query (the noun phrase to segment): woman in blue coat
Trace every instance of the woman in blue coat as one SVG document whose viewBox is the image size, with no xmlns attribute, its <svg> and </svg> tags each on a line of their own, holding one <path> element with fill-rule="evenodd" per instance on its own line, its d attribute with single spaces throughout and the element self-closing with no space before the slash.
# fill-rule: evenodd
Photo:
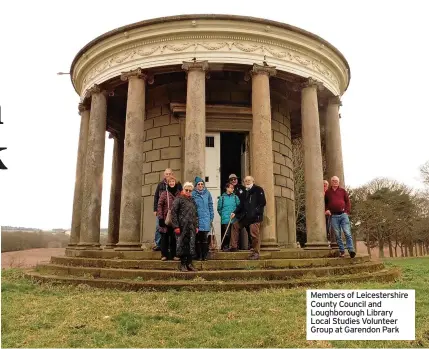
<svg viewBox="0 0 429 349">
<path fill-rule="evenodd" d="M 214 216 L 213 202 L 211 194 L 205 187 L 205 182 L 199 177 L 195 177 L 195 187 L 192 196 L 196 202 L 199 222 L 199 230 L 196 237 L 196 249 L 197 259 L 205 261 L 207 259 L 208 249 L 209 251 L 208 242 L 208 236 Z"/>
<path fill-rule="evenodd" d="M 231 218 L 231 214 L 236 210 L 240 203 L 238 196 L 234 194 L 234 185 L 231 183 L 227 183 L 224 190 L 226 190 L 218 200 L 217 205 L 217 210 L 221 218 L 221 238 L 223 241 L 221 248 L 224 251 L 228 250 L 230 241 L 231 233 L 231 229 L 236 221 L 236 218 Z M 231 219 L 231 223 L 227 233 L 226 230 Z M 225 233 L 228 235 L 224 238 Z"/>
</svg>

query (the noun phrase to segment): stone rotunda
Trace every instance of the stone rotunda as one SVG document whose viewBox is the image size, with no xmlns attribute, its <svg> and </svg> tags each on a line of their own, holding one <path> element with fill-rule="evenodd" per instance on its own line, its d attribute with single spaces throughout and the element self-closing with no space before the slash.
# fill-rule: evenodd
<svg viewBox="0 0 429 349">
<path fill-rule="evenodd" d="M 328 177 L 336 174 L 344 184 L 339 116 L 340 98 L 347 89 L 350 79 L 350 69 L 344 56 L 332 45 L 316 35 L 286 24 L 263 19 L 228 15 L 183 15 L 148 20 L 121 27 L 99 36 L 80 50 L 73 61 L 70 72 L 73 86 L 80 97 L 80 128 L 70 244 L 64 257 L 53 257 L 52 262 L 29 274 L 34 278 L 126 288 L 146 288 L 190 287 L 196 289 L 211 288 L 219 280 L 226 280 L 219 289 L 280 286 L 286 288 L 294 277 L 303 284 L 322 282 L 330 275 L 336 275 L 338 281 L 370 277 L 390 279 L 395 275 L 378 263 L 370 262 L 367 256 L 359 256 L 353 260 L 332 258 L 338 251 L 329 249 L 325 227 L 321 135 L 323 126 Z M 210 261 L 195 263 L 200 270 L 196 274 L 175 272 L 176 262 L 161 262 L 159 254 L 151 251 L 155 228 L 153 201 L 155 189 L 166 168 L 171 168 L 182 183 L 198 176 L 204 178 L 215 204 L 230 173 L 236 173 L 241 179 L 250 174 L 266 192 L 267 202 L 262 230 L 261 261 L 248 261 L 246 252 L 231 253 L 213 252 Z M 305 249 L 296 248 L 294 185 L 291 141 L 302 137 L 304 153 L 307 241 Z M 107 246 L 100 246 L 100 225 L 103 169 L 106 131 L 114 141 Z M 185 281 L 197 274 L 203 281 L 190 284 Z M 216 212 L 214 224 L 220 235 L 220 221 Z M 134 281 L 138 276 L 147 281 Z"/>
</svg>

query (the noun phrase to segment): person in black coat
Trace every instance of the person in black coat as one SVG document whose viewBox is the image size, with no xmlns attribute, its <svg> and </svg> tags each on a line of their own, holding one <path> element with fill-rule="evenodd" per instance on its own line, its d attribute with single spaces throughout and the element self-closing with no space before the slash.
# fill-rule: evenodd
<svg viewBox="0 0 429 349">
<path fill-rule="evenodd" d="M 259 259 L 260 245 L 261 241 L 260 236 L 260 227 L 263 220 L 264 208 L 266 205 L 266 200 L 263 188 L 254 184 L 254 178 L 248 175 L 244 180 L 246 190 L 243 194 L 239 205 L 233 214 L 238 220 L 236 229 L 233 229 L 230 245 L 231 246 L 230 251 L 237 251 L 238 237 L 240 228 L 245 227 L 248 229 L 252 238 L 252 248 L 253 252 L 249 259 Z"/>
</svg>

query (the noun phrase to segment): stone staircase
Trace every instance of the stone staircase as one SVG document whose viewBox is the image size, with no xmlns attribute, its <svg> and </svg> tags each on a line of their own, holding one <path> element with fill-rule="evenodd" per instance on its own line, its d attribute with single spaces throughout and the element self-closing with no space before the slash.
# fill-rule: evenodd
<svg viewBox="0 0 429 349">
<path fill-rule="evenodd" d="M 299 249 L 261 252 L 261 260 L 247 260 L 248 252 L 236 252 L 232 253 L 220 252 L 210 253 L 208 262 L 194 261 L 197 272 L 178 272 L 179 261 L 160 261 L 160 253 L 149 251 L 78 250 L 69 249 L 64 257 L 51 257 L 51 263 L 38 265 L 34 271 L 29 271 L 26 275 L 31 279 L 44 282 L 75 284 L 85 284 L 96 287 L 130 290 L 166 290 L 170 289 L 203 290 L 252 290 L 264 288 L 289 288 L 303 286 L 320 287 L 328 283 L 340 283 L 366 281 L 394 281 L 399 275 L 396 270 L 385 269 L 383 263 L 370 261 L 369 256 L 359 255 L 354 258 L 338 258 L 338 251 L 330 250 L 303 250 Z"/>
</svg>

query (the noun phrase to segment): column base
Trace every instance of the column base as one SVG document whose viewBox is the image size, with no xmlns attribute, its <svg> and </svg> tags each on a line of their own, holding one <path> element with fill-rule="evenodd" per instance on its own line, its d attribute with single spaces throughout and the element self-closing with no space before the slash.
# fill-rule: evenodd
<svg viewBox="0 0 429 349">
<path fill-rule="evenodd" d="M 102 250 L 100 243 L 80 243 L 73 249 L 80 250 Z"/>
<path fill-rule="evenodd" d="M 285 244 L 284 247 L 286 249 L 296 249 L 301 248 L 299 244 L 300 243 L 288 243 L 290 244 Z"/>
<path fill-rule="evenodd" d="M 304 247 L 305 250 L 331 250 L 331 248 L 328 243 L 329 242 L 324 243 L 318 242 L 309 242 L 311 243 L 306 243 Z"/>
<path fill-rule="evenodd" d="M 280 249 L 279 245 L 277 242 L 273 241 L 262 241 L 261 243 L 260 250 L 263 251 L 279 251 Z"/>
<path fill-rule="evenodd" d="M 330 248 L 333 249 L 338 250 L 339 248 L 338 244 L 335 242 L 331 242 L 330 244 Z"/>
<path fill-rule="evenodd" d="M 142 247 L 140 242 L 125 242 L 123 243 L 119 242 L 114 248 L 115 251 L 142 251 Z"/>
<path fill-rule="evenodd" d="M 66 248 L 66 250 L 69 249 L 76 249 L 77 245 L 76 243 L 69 243 Z"/>
<path fill-rule="evenodd" d="M 107 243 L 104 248 L 105 249 L 112 249 L 116 248 L 117 244 L 115 243 Z"/>
</svg>

